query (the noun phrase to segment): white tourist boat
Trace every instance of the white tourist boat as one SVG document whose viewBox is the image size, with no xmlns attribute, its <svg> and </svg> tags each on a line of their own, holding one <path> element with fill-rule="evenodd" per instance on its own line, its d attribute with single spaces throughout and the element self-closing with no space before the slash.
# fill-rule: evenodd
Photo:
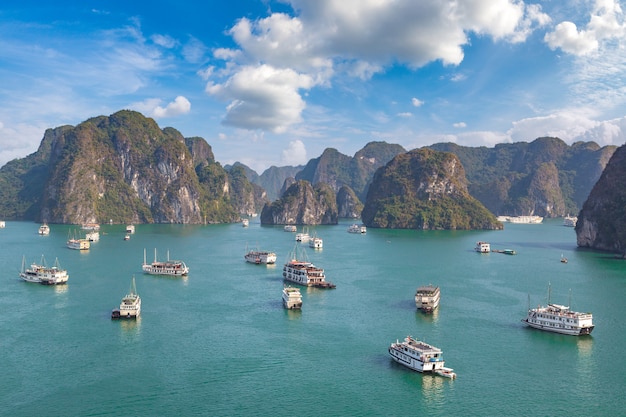
<svg viewBox="0 0 626 417">
<path fill-rule="evenodd" d="M 415 301 L 417 308 L 427 313 L 431 313 L 439 306 L 440 300 L 440 288 L 437 286 L 430 285 L 422 286 L 417 288 L 415 296 Z"/>
<path fill-rule="evenodd" d="M 70 236 L 68 231 L 68 239 L 66 243 L 66 245 L 69 249 L 78 250 L 86 250 L 90 249 L 90 242 L 88 239 L 78 238 L 77 239 L 75 235 Z"/>
<path fill-rule="evenodd" d="M 367 232 L 367 228 L 363 225 L 353 224 L 349 226 L 347 230 L 349 233 L 360 234 L 364 234 Z"/>
<path fill-rule="evenodd" d="M 246 254 L 244 256 L 245 261 L 250 263 L 259 264 L 275 264 L 277 258 L 276 253 L 268 251 L 255 249 L 257 250 L 246 250 Z"/>
<path fill-rule="evenodd" d="M 99 231 L 92 231 L 87 233 L 85 238 L 90 242 L 94 242 L 99 241 L 100 237 L 100 235 Z"/>
<path fill-rule="evenodd" d="M 589 335 L 594 328 L 592 313 L 577 312 L 570 310 L 569 306 L 550 303 L 551 289 L 549 285 L 548 294 L 548 301 L 547 306 L 539 306 L 536 308 L 528 308 L 527 318 L 522 319 L 522 322 L 533 328 L 546 331 L 575 336 L 585 335 Z"/>
<path fill-rule="evenodd" d="M 49 235 L 50 231 L 50 228 L 48 224 L 44 222 L 45 223 L 41 224 L 38 230 L 38 233 L 41 235 Z"/>
<path fill-rule="evenodd" d="M 332 283 L 326 281 L 324 269 L 317 267 L 307 259 L 303 248 L 299 254 L 296 247 L 290 255 L 290 260 L 283 266 L 283 276 L 285 280 L 293 282 L 299 285 L 322 288 L 335 288 L 336 286 Z"/>
<path fill-rule="evenodd" d="M 284 231 L 287 232 L 295 232 L 297 231 L 297 227 L 294 225 L 285 225 L 284 227 Z"/>
<path fill-rule="evenodd" d="M 527 216 L 497 216 L 497 220 L 501 222 L 505 222 L 525 224 L 537 224 L 542 223 L 543 219 L 544 218 L 540 216 L 531 215 Z"/>
<path fill-rule="evenodd" d="M 127 224 L 126 227 L 125 231 L 127 234 L 131 234 L 135 233 L 135 226 L 132 224 Z"/>
<path fill-rule="evenodd" d="M 491 251 L 489 242 L 479 241 L 476 243 L 475 250 L 476 252 L 483 253 L 488 253 Z"/>
<path fill-rule="evenodd" d="M 139 317 L 141 309 L 141 299 L 136 290 L 135 277 L 133 276 L 130 289 L 128 293 L 122 298 L 119 309 L 112 310 L 112 319 L 135 319 Z"/>
<path fill-rule="evenodd" d="M 66 284 L 69 278 L 67 270 L 61 268 L 57 258 L 53 267 L 48 267 L 46 266 L 43 254 L 39 264 L 33 262 L 28 269 L 25 264 L 25 257 L 23 257 L 22 264 L 22 268 L 20 274 L 19 273 L 20 278 L 27 282 L 38 283 L 45 285 L 55 285 Z"/>
<path fill-rule="evenodd" d="M 421 341 L 415 339 L 408 335 L 403 342 L 397 341 L 391 344 L 388 350 L 393 360 L 413 370 L 420 372 L 429 372 L 453 379 L 457 377 L 452 368 L 446 368 L 442 352 L 440 349 Z"/>
<path fill-rule="evenodd" d="M 245 218 L 243 219 L 242 220 L 242 226 L 244 227 L 248 227 L 249 225 L 249 219 Z"/>
<path fill-rule="evenodd" d="M 308 228 L 304 227 L 306 228 L 303 228 L 302 232 L 296 233 L 295 238 L 296 241 L 299 242 L 305 243 L 309 242 L 310 238 L 310 236 L 308 232 Z"/>
<path fill-rule="evenodd" d="M 569 216 L 569 215 L 564 218 L 564 226 L 571 227 L 575 227 L 577 223 L 577 219 L 578 220 L 576 216 Z"/>
<path fill-rule="evenodd" d="M 188 275 L 189 269 L 183 261 L 179 260 L 169 260 L 169 250 L 167 253 L 167 261 L 157 261 L 157 252 L 155 247 L 154 256 L 154 261 L 151 263 L 147 263 L 146 258 L 146 251 L 144 248 L 144 258 L 142 266 L 142 269 L 144 273 L 155 275 L 180 276 L 184 276 Z"/>
<path fill-rule="evenodd" d="M 283 306 L 287 309 L 302 309 L 302 298 L 300 290 L 298 288 L 287 286 L 283 288 L 282 294 L 282 298 Z"/>
<path fill-rule="evenodd" d="M 319 237 L 315 236 L 309 239 L 309 247 L 313 248 L 314 249 L 322 249 L 323 247 L 323 239 Z"/>
<path fill-rule="evenodd" d="M 6 226 L 6 222 L 2 220 L 0 220 L 0 228 L 5 228 Z"/>
<path fill-rule="evenodd" d="M 100 230 L 100 225 L 97 223 L 83 223 L 81 227 L 83 230 L 98 231 Z"/>
</svg>

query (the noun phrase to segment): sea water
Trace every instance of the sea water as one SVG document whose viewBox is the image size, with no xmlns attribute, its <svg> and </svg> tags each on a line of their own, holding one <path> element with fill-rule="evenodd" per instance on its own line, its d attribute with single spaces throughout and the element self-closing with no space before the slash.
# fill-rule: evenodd
<svg viewBox="0 0 626 417">
<path fill-rule="evenodd" d="M 284 310 L 281 301 L 282 267 L 296 244 L 294 233 L 284 232 L 282 226 L 261 226 L 257 217 L 245 228 L 240 225 L 136 225 L 136 232 L 125 242 L 125 225 L 102 225 L 100 238 L 87 252 L 65 248 L 66 237 L 77 226 L 51 225 L 50 236 L 38 236 L 38 223 L 9 221 L 0 232 L 0 283 L 0 414 L 10 416 L 208 415 L 327 416 L 463 415 L 468 416 L 611 416 L 625 414 L 626 328 L 624 297 L 626 293 L 626 263 L 609 254 L 577 249 L 574 228 L 563 226 L 562 220 L 545 220 L 543 224 L 505 224 L 504 231 L 425 231 L 368 229 L 365 235 L 347 233 L 348 220 L 334 226 L 309 227 L 309 234 L 324 238 L 323 250 L 314 250 L 302 244 L 310 261 L 323 268 L 336 289 L 302 288 L 303 311 Z M 591 336 L 573 337 L 529 329 L 522 322 L 529 305 L 546 304 L 550 284 L 552 302 L 593 313 L 596 327 Z M 456 380 L 414 372 L 392 361 L 387 352 L 388 345 L 409 335 L 441 348 L 447 365 L 459 375 Z M 23 256 L 29 264 L 43 255 L 51 266 L 56 258 L 71 276 L 67 285 L 50 287 L 20 281 L 18 276 Z M 187 278 L 171 278 L 142 274 L 144 249 L 149 263 L 157 250 L 157 260 L 181 259 L 191 268 Z M 114 321 L 109 316 L 129 289 L 133 275 L 143 303 L 138 321 Z M 415 309 L 415 288 L 429 283 L 441 287 L 441 305 L 429 316 Z M 277 252 L 277 265 L 256 265 L 244 262 L 245 247 Z M 474 246 L 478 240 L 488 241 L 493 249 L 514 249 L 517 255 L 475 253 Z"/>
</svg>

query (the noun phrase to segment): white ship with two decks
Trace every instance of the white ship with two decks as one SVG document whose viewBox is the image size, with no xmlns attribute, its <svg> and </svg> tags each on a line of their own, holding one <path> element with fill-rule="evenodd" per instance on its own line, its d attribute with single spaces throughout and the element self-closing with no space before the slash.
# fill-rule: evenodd
<svg viewBox="0 0 626 417">
<path fill-rule="evenodd" d="M 45 223 L 41 224 L 38 230 L 38 232 L 41 236 L 42 235 L 46 236 L 50 234 L 50 228 L 48 224 L 44 222 Z"/>
<path fill-rule="evenodd" d="M 441 349 L 435 347 L 422 341 L 417 340 L 408 335 L 403 342 L 396 341 L 389 346 L 388 351 L 393 360 L 413 370 L 424 373 L 429 372 L 453 379 L 457 377 L 452 368 L 446 368 Z"/>
<path fill-rule="evenodd" d="M 179 260 L 169 260 L 169 250 L 167 253 L 167 261 L 157 261 L 157 252 L 155 247 L 154 256 L 154 260 L 151 264 L 146 262 L 146 252 L 144 248 L 144 258 L 142 266 L 143 273 L 154 275 L 163 275 L 179 277 L 188 275 L 189 269 L 183 261 Z"/>
<path fill-rule="evenodd" d="M 34 283 L 39 283 L 43 285 L 55 285 L 66 284 L 69 278 L 67 270 L 61 268 L 57 258 L 53 267 L 48 267 L 46 266 L 43 254 L 40 263 L 38 264 L 34 262 L 30 265 L 30 268 L 26 268 L 25 263 L 25 257 L 23 257 L 21 271 L 19 275 L 24 281 Z"/>
<path fill-rule="evenodd" d="M 277 259 L 276 253 L 269 251 L 261 250 L 255 249 L 257 250 L 247 250 L 244 256 L 245 261 L 250 263 L 259 264 L 266 264 L 270 265 L 275 263 Z"/>
<path fill-rule="evenodd" d="M 111 319 L 136 319 L 139 317 L 141 309 L 141 299 L 136 290 L 135 279 L 133 275 L 131 286 L 129 292 L 123 297 L 119 308 L 112 311 Z"/>
<path fill-rule="evenodd" d="M 307 259 L 303 249 L 298 254 L 297 246 L 290 255 L 289 261 L 284 264 L 283 271 L 283 276 L 285 280 L 301 285 L 305 286 L 323 288 L 336 288 L 335 284 L 326 281 L 324 269 L 317 267 Z"/>
<path fill-rule="evenodd" d="M 439 306 L 440 300 L 440 288 L 431 284 L 425 286 L 421 286 L 417 288 L 415 296 L 415 301 L 417 308 L 427 313 L 431 313 Z"/>
<path fill-rule="evenodd" d="M 298 288 L 287 286 L 283 288 L 282 294 L 282 298 L 283 306 L 287 309 L 302 309 L 302 299 L 300 290 Z"/>
<path fill-rule="evenodd" d="M 528 309 L 527 317 L 521 320 L 522 322 L 533 328 L 546 331 L 575 336 L 586 335 L 590 335 L 594 327 L 592 313 L 575 312 L 571 310 L 569 306 L 550 303 L 550 286 L 548 292 L 548 302 L 547 306 L 539 306 L 536 308 Z"/>
</svg>

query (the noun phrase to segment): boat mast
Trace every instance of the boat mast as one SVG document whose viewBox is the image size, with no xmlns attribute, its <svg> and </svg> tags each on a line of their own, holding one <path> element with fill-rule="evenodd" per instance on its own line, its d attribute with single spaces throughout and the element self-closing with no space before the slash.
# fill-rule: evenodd
<svg viewBox="0 0 626 417">
<path fill-rule="evenodd" d="M 551 285 L 549 282 L 548 291 L 548 297 L 547 304 L 549 305 L 551 302 Z"/>
</svg>

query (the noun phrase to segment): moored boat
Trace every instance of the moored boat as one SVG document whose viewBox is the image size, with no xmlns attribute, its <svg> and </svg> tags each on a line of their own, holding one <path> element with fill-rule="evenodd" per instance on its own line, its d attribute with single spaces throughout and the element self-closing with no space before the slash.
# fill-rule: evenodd
<svg viewBox="0 0 626 417">
<path fill-rule="evenodd" d="M 140 315 L 141 307 L 141 299 L 136 290 L 135 277 L 133 276 L 130 289 L 128 293 L 122 298 L 119 309 L 112 310 L 112 319 L 136 319 Z"/>
<path fill-rule="evenodd" d="M 167 261 L 157 261 L 157 253 L 155 247 L 154 260 L 151 264 L 146 262 L 146 252 L 144 248 L 144 258 L 142 266 L 143 272 L 148 274 L 155 275 L 180 276 L 184 276 L 188 275 L 189 269 L 183 261 L 179 260 L 169 260 L 169 250 L 167 253 Z"/>
<path fill-rule="evenodd" d="M 417 288 L 415 296 L 415 301 L 417 308 L 427 313 L 431 313 L 439 306 L 440 300 L 440 288 L 431 284 L 425 286 L 421 286 Z"/>
<path fill-rule="evenodd" d="M 576 216 L 571 216 L 567 215 L 564 219 L 564 226 L 571 227 L 575 227 L 577 223 L 577 219 L 578 220 Z"/>
<path fill-rule="evenodd" d="M 393 360 L 413 370 L 420 372 L 428 372 L 445 376 L 452 379 L 456 378 L 456 374 L 454 373 L 452 368 L 446 368 L 441 349 L 435 347 L 422 341 L 417 340 L 408 335 L 403 342 L 396 341 L 389 346 L 388 351 Z"/>
<path fill-rule="evenodd" d="M 319 237 L 315 236 L 309 239 L 309 247 L 316 249 L 322 249 L 323 247 L 323 239 Z"/>
<path fill-rule="evenodd" d="M 478 241 L 476 244 L 475 249 L 476 252 L 483 253 L 488 253 L 491 251 L 490 244 L 487 242 L 482 241 Z"/>
<path fill-rule="evenodd" d="M 575 312 L 571 310 L 569 306 L 550 303 L 551 289 L 549 285 L 548 294 L 548 302 L 546 306 L 539 306 L 536 308 L 528 309 L 527 317 L 521 321 L 533 328 L 546 331 L 575 336 L 585 335 L 589 335 L 594 328 L 592 313 Z"/>
<path fill-rule="evenodd" d="M 25 257 L 23 257 L 21 271 L 19 275 L 24 281 L 34 283 L 39 283 L 43 285 L 55 285 L 66 284 L 69 278 L 67 270 L 61 268 L 57 259 L 55 259 L 55 264 L 51 267 L 46 266 L 43 254 L 39 264 L 33 262 L 28 269 L 25 265 Z"/>
<path fill-rule="evenodd" d="M 77 239 L 75 235 L 71 236 L 68 235 L 68 239 L 66 243 L 66 245 L 69 249 L 78 250 L 86 250 L 90 249 L 90 242 L 88 239 L 78 238 Z"/>
<path fill-rule="evenodd" d="M 85 223 L 80 227 L 84 230 L 98 231 L 100 229 L 100 225 L 97 223 Z"/>
<path fill-rule="evenodd" d="M 349 233 L 360 234 L 365 234 L 367 231 L 367 229 L 365 225 L 364 225 L 353 224 L 349 226 L 347 230 Z"/>
<path fill-rule="evenodd" d="M 268 251 L 262 250 L 247 250 L 244 256 L 245 261 L 250 263 L 259 264 L 275 264 L 277 258 L 276 253 Z"/>
<path fill-rule="evenodd" d="M 284 231 L 287 232 L 295 232 L 297 231 L 297 227 L 294 225 L 285 225 L 284 227 Z"/>
<path fill-rule="evenodd" d="M 100 235 L 99 231 L 92 231 L 87 233 L 85 238 L 90 242 L 94 242 L 99 241 L 100 237 Z"/>
<path fill-rule="evenodd" d="M 302 299 L 300 290 L 298 288 L 287 286 L 283 288 L 282 294 L 282 298 L 283 306 L 287 309 L 301 309 L 302 305 Z"/>
<path fill-rule="evenodd" d="M 127 224 L 126 227 L 125 231 L 127 234 L 131 234 L 135 233 L 135 226 L 132 224 Z"/>
<path fill-rule="evenodd" d="M 310 236 L 308 232 L 308 228 L 303 228 L 302 232 L 296 233 L 295 238 L 296 241 L 299 242 L 305 243 L 309 242 L 310 238 Z"/>
<path fill-rule="evenodd" d="M 497 220 L 501 222 L 505 222 L 525 224 L 537 224 L 542 223 L 543 219 L 544 218 L 540 216 L 531 215 L 527 216 L 497 216 Z"/>
<path fill-rule="evenodd" d="M 249 225 L 249 219 L 245 218 L 243 219 L 242 220 L 242 226 L 244 227 L 248 227 Z"/>
<path fill-rule="evenodd" d="M 326 281 L 324 269 L 318 267 L 307 260 L 303 248 L 299 254 L 296 247 L 290 255 L 290 260 L 283 266 L 283 276 L 285 280 L 293 282 L 299 285 L 322 288 L 336 288 L 335 284 Z"/>
<path fill-rule="evenodd" d="M 43 222 L 45 223 L 41 224 L 38 230 L 38 233 L 41 235 L 49 235 L 50 231 L 50 228 L 47 223 Z"/>
</svg>

